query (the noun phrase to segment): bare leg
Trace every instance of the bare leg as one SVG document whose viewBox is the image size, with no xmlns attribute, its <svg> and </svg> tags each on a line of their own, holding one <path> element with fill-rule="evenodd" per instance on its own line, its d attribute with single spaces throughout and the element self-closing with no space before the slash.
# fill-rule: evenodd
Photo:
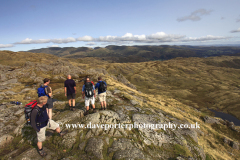
<svg viewBox="0 0 240 160">
<path fill-rule="evenodd" d="M 92 104 L 92 108 L 95 109 L 95 104 Z"/>
<path fill-rule="evenodd" d="M 58 133 L 62 132 L 61 131 L 59 126 L 57 129 L 56 127 L 56 132 Z"/>
<path fill-rule="evenodd" d="M 48 111 L 47 110 L 49 118 L 50 119 L 52 119 L 52 109 L 47 109 Z"/>
<path fill-rule="evenodd" d="M 105 107 L 103 106 L 103 102 L 99 102 L 101 103 L 101 108 Z"/>
<path fill-rule="evenodd" d="M 42 142 L 37 142 L 38 149 L 42 149 Z"/>
<path fill-rule="evenodd" d="M 72 99 L 73 103 L 72 101 L 74 107 L 75 105 L 75 99 Z"/>
<path fill-rule="evenodd" d="M 104 104 L 105 109 L 107 106 L 106 101 L 103 102 Z"/>
<path fill-rule="evenodd" d="M 69 105 L 71 108 L 71 100 L 73 99 L 69 99 Z"/>
<path fill-rule="evenodd" d="M 86 106 L 86 110 L 88 111 L 89 110 L 89 106 Z"/>
</svg>

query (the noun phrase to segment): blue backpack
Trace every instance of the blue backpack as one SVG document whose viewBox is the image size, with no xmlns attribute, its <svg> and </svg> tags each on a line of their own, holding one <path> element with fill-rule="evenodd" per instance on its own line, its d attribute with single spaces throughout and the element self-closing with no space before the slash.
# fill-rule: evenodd
<svg viewBox="0 0 240 160">
<path fill-rule="evenodd" d="M 49 86 L 43 86 L 45 87 L 41 86 L 38 88 L 37 94 L 38 92 L 38 97 L 45 96 L 50 97 L 46 94 L 45 89 L 47 87 Z"/>
</svg>

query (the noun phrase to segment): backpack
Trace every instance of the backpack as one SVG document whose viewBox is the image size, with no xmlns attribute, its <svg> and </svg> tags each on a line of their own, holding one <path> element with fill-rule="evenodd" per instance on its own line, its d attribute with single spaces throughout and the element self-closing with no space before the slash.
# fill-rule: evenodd
<svg viewBox="0 0 240 160">
<path fill-rule="evenodd" d="M 37 102 L 38 101 L 34 100 L 29 103 L 25 105 L 25 110 L 24 110 L 26 121 L 27 119 L 27 124 L 30 125 L 31 124 L 30 120 L 31 116 L 31 113 L 34 107 L 37 109 L 38 109 L 38 111 L 40 110 L 36 107 L 34 106 L 37 106 Z"/>
<path fill-rule="evenodd" d="M 49 86 L 40 86 L 38 89 L 37 94 L 38 92 L 38 97 L 45 96 L 47 96 L 50 97 L 46 94 L 45 89 L 47 87 Z"/>
<path fill-rule="evenodd" d="M 93 84 L 91 82 L 87 82 L 86 84 L 85 82 L 85 96 L 89 98 L 92 97 L 93 97 L 94 92 L 93 89 Z"/>
<path fill-rule="evenodd" d="M 100 84 L 99 88 L 100 93 L 101 92 L 105 92 L 107 88 L 106 84 L 102 81 L 98 83 Z"/>
</svg>

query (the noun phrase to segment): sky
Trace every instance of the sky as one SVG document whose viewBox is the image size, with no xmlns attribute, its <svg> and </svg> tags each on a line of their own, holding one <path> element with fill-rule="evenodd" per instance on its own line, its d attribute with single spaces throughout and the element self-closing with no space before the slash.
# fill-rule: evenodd
<svg viewBox="0 0 240 160">
<path fill-rule="evenodd" d="M 215 45 L 240 44 L 240 0 L 67 0 L 0 0 L 0 50 L 21 51 L 51 47 L 104 47 L 110 45 Z"/>
</svg>

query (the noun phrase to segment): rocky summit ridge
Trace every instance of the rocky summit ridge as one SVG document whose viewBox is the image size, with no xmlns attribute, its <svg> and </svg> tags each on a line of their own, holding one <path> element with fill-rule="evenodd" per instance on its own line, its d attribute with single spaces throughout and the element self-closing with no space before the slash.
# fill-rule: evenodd
<svg viewBox="0 0 240 160">
<path fill-rule="evenodd" d="M 54 103 L 53 118 L 64 130 L 68 128 L 69 132 L 62 138 L 58 136 L 55 132 L 48 130 L 46 134 L 47 139 L 43 144 L 44 148 L 48 154 L 44 159 L 90 159 L 124 159 L 128 160 L 137 159 L 176 159 L 180 160 L 209 159 L 237 159 L 240 157 L 239 144 L 240 136 L 239 127 L 227 121 L 217 118 L 209 116 L 202 112 L 192 107 L 182 103 L 174 99 L 152 94 L 148 94 L 138 91 L 136 86 L 132 84 L 121 74 L 115 75 L 109 74 L 106 69 L 79 63 L 61 58 L 52 57 L 48 59 L 48 55 L 41 57 L 37 54 L 23 53 L 29 56 L 33 56 L 36 60 L 33 62 L 28 59 L 17 63 L 11 63 L 16 61 L 10 59 L 9 62 L 2 62 L 0 66 L 0 103 L 0 155 L 1 159 L 43 159 L 36 151 L 36 132 L 30 127 L 25 125 L 24 106 L 29 101 L 37 98 L 36 90 L 42 81 L 46 77 L 51 79 L 54 97 L 57 99 Z M 95 83 L 98 76 L 102 76 L 108 85 L 107 98 L 108 107 L 107 110 L 99 110 L 95 113 L 91 112 L 89 115 L 85 116 L 84 100 L 78 95 L 76 99 L 76 109 L 74 112 L 69 110 L 67 102 L 64 98 L 63 83 L 67 74 L 71 74 L 79 87 L 79 95 L 82 82 L 82 78 L 89 74 Z M 130 124 L 174 124 L 178 125 L 185 124 L 189 125 L 194 124 L 199 124 L 200 128 L 193 129 L 189 128 L 166 129 L 160 128 L 129 128 Z M 121 128 L 78 128 L 68 127 L 72 124 L 85 124 L 100 124 L 124 124 L 129 127 Z M 21 105 L 10 104 L 14 99 L 24 103 Z M 46 63 L 42 63 L 44 58 L 50 60 Z M 101 108 L 96 98 L 96 107 Z"/>
</svg>

